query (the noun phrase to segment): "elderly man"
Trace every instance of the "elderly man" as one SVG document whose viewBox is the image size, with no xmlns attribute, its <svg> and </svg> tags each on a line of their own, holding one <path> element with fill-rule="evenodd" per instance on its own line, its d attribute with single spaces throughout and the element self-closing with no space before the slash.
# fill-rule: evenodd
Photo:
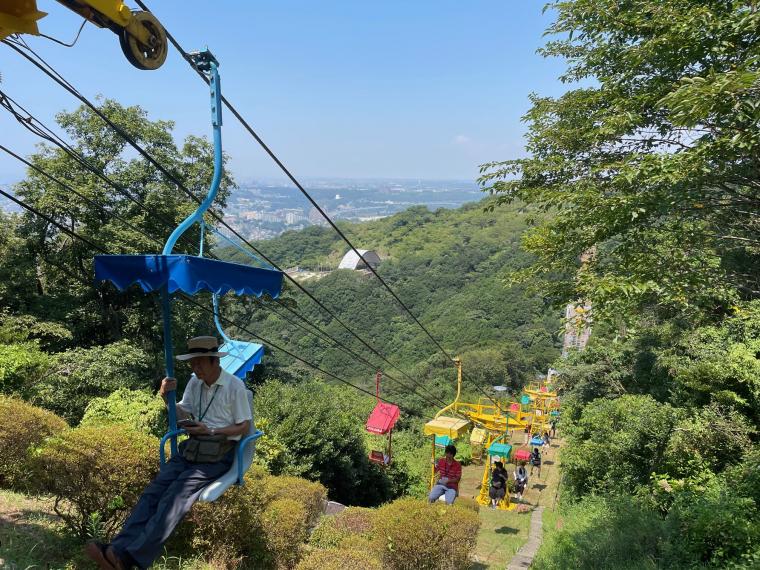
<svg viewBox="0 0 760 570">
<path fill-rule="evenodd" d="M 430 503 L 437 501 L 443 494 L 447 505 L 452 505 L 458 494 L 458 486 L 462 473 L 462 468 L 460 463 L 455 458 L 457 451 L 454 445 L 449 444 L 445 448 L 445 454 L 444 458 L 439 459 L 435 466 L 435 471 L 439 478 L 433 487 L 428 497 Z"/>
<path fill-rule="evenodd" d="M 163 465 L 158 475 L 147 487 L 120 532 L 109 545 L 92 542 L 87 545 L 86 553 L 101 569 L 120 570 L 135 567 L 146 569 L 159 556 L 165 542 L 199 496 L 204 487 L 228 471 L 233 461 L 235 442 L 248 431 L 252 417 L 244 383 L 221 368 L 220 357 L 227 354 L 218 351 L 219 343 L 215 337 L 203 336 L 188 340 L 188 353 L 177 356 L 178 360 L 189 360 L 193 373 L 184 391 L 183 398 L 177 405 L 178 422 L 191 437 L 180 445 L 180 452 Z M 166 402 L 168 392 L 176 389 L 176 379 L 164 378 L 159 392 Z"/>
</svg>

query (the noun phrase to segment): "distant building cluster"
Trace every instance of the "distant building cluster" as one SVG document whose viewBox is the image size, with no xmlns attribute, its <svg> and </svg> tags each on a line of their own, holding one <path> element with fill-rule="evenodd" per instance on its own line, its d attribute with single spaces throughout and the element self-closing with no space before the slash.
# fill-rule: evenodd
<svg viewBox="0 0 760 570">
<path fill-rule="evenodd" d="M 282 209 L 273 211 L 259 210 L 245 210 L 237 213 L 237 217 L 244 220 L 251 221 L 259 221 L 275 223 L 283 223 L 287 225 L 293 225 L 307 221 L 307 217 L 302 209 L 296 208 Z"/>
</svg>

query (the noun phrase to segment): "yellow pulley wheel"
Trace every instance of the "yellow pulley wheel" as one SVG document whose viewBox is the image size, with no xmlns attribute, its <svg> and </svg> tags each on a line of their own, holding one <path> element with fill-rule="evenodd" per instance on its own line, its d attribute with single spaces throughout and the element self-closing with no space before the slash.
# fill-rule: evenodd
<svg viewBox="0 0 760 570">
<path fill-rule="evenodd" d="M 164 28 L 152 13 L 144 11 L 132 12 L 132 18 L 128 26 L 121 30 L 119 35 L 122 51 L 130 63 L 139 69 L 146 70 L 156 70 L 165 62 L 168 50 L 168 42 Z M 149 37 L 147 43 L 143 43 L 130 33 L 129 29 L 135 26 L 142 26 L 148 33 Z"/>
</svg>

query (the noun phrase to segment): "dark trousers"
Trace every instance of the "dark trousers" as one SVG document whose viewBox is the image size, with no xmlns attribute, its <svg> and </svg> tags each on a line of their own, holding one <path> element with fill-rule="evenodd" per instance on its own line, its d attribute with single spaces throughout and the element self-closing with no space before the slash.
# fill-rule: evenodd
<svg viewBox="0 0 760 570">
<path fill-rule="evenodd" d="M 125 562 L 134 563 L 140 568 L 148 568 L 161 552 L 164 544 L 174 530 L 196 501 L 204 487 L 228 471 L 233 461 L 234 447 L 222 461 L 214 463 L 194 463 L 186 460 L 178 454 L 165 463 L 156 477 L 146 488 L 122 529 L 112 542 L 115 553 Z"/>
</svg>

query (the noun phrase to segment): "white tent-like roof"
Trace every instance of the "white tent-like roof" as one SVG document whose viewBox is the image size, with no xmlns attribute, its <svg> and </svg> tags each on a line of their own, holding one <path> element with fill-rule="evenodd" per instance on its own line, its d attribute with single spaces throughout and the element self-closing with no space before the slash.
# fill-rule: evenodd
<svg viewBox="0 0 760 570">
<path fill-rule="evenodd" d="M 343 257 L 338 267 L 340 269 L 353 269 L 351 270 L 367 269 L 367 267 L 359 256 L 355 251 L 350 250 Z M 359 251 L 369 265 L 373 268 L 377 267 L 380 262 L 380 258 L 376 252 L 372 250 L 366 250 L 360 249 Z"/>
</svg>

